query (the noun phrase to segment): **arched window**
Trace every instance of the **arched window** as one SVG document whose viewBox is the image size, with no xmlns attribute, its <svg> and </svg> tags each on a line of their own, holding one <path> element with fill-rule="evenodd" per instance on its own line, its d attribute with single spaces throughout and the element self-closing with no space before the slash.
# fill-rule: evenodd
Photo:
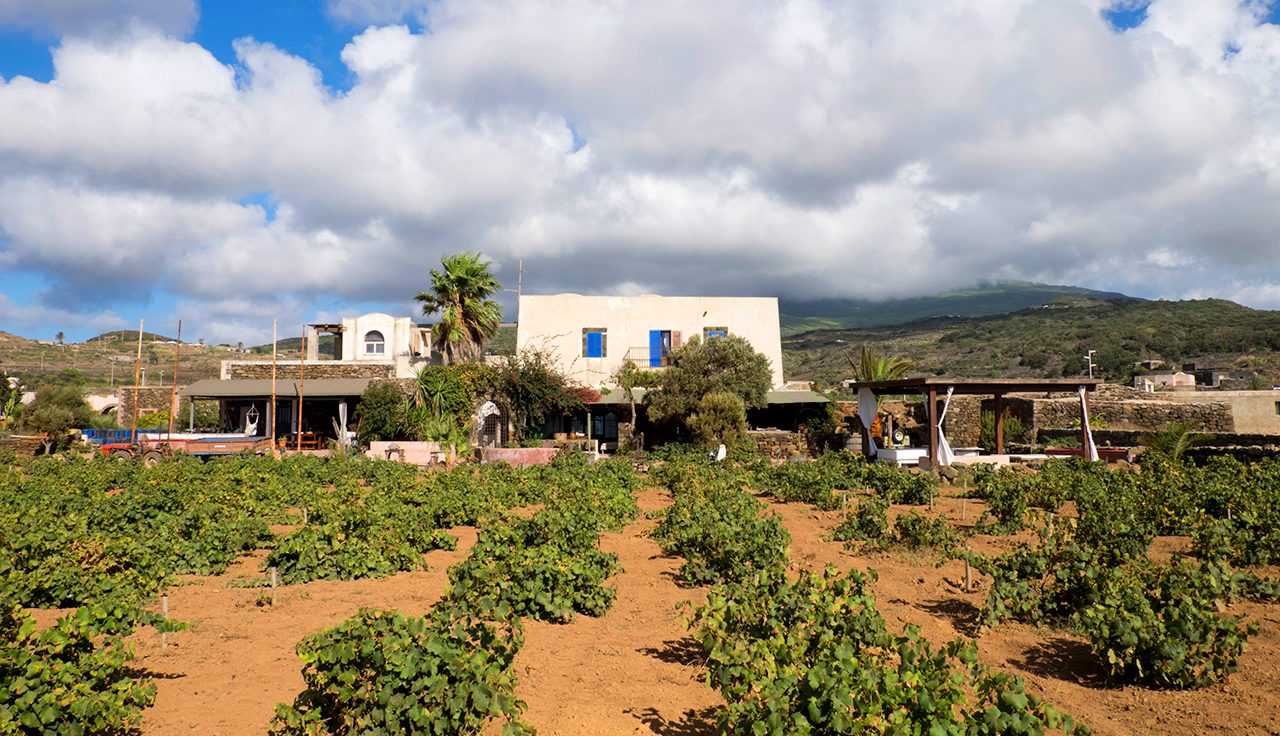
<svg viewBox="0 0 1280 736">
<path fill-rule="evenodd" d="M 380 355 L 385 353 L 385 342 L 382 333 L 375 330 L 367 333 L 364 338 L 365 354 L 378 354 Z"/>
</svg>

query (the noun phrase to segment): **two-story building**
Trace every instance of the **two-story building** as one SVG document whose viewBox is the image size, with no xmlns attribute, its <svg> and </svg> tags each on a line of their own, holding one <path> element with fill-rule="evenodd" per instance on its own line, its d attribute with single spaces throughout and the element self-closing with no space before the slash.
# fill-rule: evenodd
<svg viewBox="0 0 1280 736">
<path fill-rule="evenodd" d="M 775 389 L 784 386 L 778 301 L 771 297 L 722 297 L 598 296 L 559 294 L 520 296 L 516 348 L 545 350 L 571 380 L 592 387 L 614 387 L 619 370 L 628 359 L 643 368 L 661 368 L 669 365 L 670 357 L 691 335 L 706 339 L 732 334 L 744 338 L 769 360 Z"/>
<path fill-rule="evenodd" d="M 325 439 L 336 437 L 336 426 L 351 427 L 351 410 L 371 381 L 382 379 L 410 379 L 431 360 L 430 326 L 415 324 L 410 318 L 373 313 L 334 322 L 305 325 L 306 350 L 303 360 L 222 360 L 220 378 L 200 380 L 179 390 L 182 397 L 219 401 L 223 430 L 240 431 L 250 430 L 263 437 L 273 425 L 277 435 L 303 440 L 304 445 L 323 446 Z M 333 335 L 333 351 L 320 352 L 321 336 Z"/>
</svg>

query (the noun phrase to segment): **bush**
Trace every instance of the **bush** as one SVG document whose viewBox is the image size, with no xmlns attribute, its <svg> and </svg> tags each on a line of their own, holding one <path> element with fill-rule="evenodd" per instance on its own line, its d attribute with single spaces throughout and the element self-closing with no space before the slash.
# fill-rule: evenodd
<svg viewBox="0 0 1280 736">
<path fill-rule="evenodd" d="M 735 448 L 748 442 L 745 408 L 741 398 L 734 394 L 725 392 L 709 393 L 699 401 L 696 412 L 688 417 L 687 424 L 696 442 L 704 447 L 713 449 L 722 443 L 728 448 Z"/>
<path fill-rule="evenodd" d="M 676 499 L 651 534 L 662 542 L 665 553 L 683 555 L 686 561 L 680 570 L 687 583 L 694 585 L 749 578 L 768 570 L 785 567 L 790 538 L 777 515 L 760 516 L 762 506 L 758 500 L 740 489 L 741 477 L 732 471 L 719 474 L 709 469 L 704 476 L 695 471 L 696 466 L 685 463 L 683 473 L 668 481 Z M 675 475 L 675 469 L 666 472 Z"/>
<path fill-rule="evenodd" d="M 278 704 L 271 733 L 277 736 L 344 736 L 348 734 L 412 734 L 416 736 L 447 736 L 479 733 L 490 719 L 505 720 L 503 734 L 532 731 L 517 719 L 525 704 L 514 697 L 515 677 L 510 664 L 524 642 L 520 622 L 496 606 L 488 612 L 494 623 L 439 608 L 430 618 L 410 617 L 400 613 L 366 609 L 336 627 L 305 638 L 298 646 L 306 688 L 291 705 Z"/>
<path fill-rule="evenodd" d="M 360 401 L 355 410 L 355 417 L 360 428 L 360 440 L 364 443 L 397 439 L 402 438 L 406 421 L 405 412 L 407 397 L 398 384 L 392 381 L 385 380 L 370 383 L 361 396 Z"/>
<path fill-rule="evenodd" d="M 616 554 L 601 552 L 598 548 L 597 521 L 589 513 L 563 513 L 549 508 L 531 519 L 495 523 L 484 528 L 469 557 L 449 570 L 450 587 L 444 595 L 451 604 L 473 609 L 489 600 L 496 600 L 515 614 L 545 621 L 568 622 L 575 612 L 598 617 L 606 613 L 615 600 L 616 590 L 603 585 L 604 581 L 620 570 Z"/>
<path fill-rule="evenodd" d="M 1222 619 L 1214 609 L 1217 596 L 1204 589 L 1221 572 L 1177 563 L 1167 568 L 1144 565 L 1139 571 L 1110 570 L 1101 573 L 1100 600 L 1077 613 L 1076 624 L 1090 639 L 1093 648 L 1118 680 L 1178 689 L 1201 688 L 1217 682 L 1235 670 L 1249 636 L 1257 633 L 1257 622 L 1243 623 L 1243 616 Z"/>
<path fill-rule="evenodd" d="M 865 499 L 858 505 L 854 512 L 833 531 L 831 538 L 835 541 L 849 542 L 855 540 L 881 545 L 889 540 L 889 525 L 887 517 L 888 501 L 878 496 Z"/>
<path fill-rule="evenodd" d="M 153 704 L 156 688 L 148 679 L 138 679 L 125 664 L 134 658 L 124 640 L 142 618 L 138 610 L 115 602 L 82 606 L 46 630 L 37 632 L 34 620 L 19 608 L 6 604 L 0 611 L 0 683 L 0 732 L 7 734 L 117 734 L 138 726 L 142 709 Z M 167 630 L 178 628 L 172 624 L 163 626 Z"/>
<path fill-rule="evenodd" d="M 888 633 L 869 590 L 876 574 L 851 571 L 843 577 L 830 565 L 821 576 L 804 571 L 794 584 L 778 569 L 737 584 L 713 587 L 705 605 L 695 608 L 689 624 L 707 657 L 708 683 L 719 690 L 727 703 L 720 716 L 722 732 L 768 735 L 881 733 L 946 734 L 1043 734 L 1049 727 L 1082 734 L 1089 731 L 1025 691 L 1022 679 L 990 671 L 977 662 L 976 647 L 957 639 L 936 650 L 910 625 L 903 636 Z"/>
</svg>

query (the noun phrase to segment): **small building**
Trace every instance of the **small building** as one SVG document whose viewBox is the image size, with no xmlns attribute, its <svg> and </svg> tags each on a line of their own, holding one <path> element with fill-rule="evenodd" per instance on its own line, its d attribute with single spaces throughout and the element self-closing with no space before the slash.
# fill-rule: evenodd
<svg viewBox="0 0 1280 736">
<path fill-rule="evenodd" d="M 222 360 L 220 378 L 200 380 L 178 391 L 180 396 L 194 400 L 216 400 L 220 406 L 221 430 L 266 436 L 274 425 L 276 436 L 319 447 L 337 435 L 337 428 L 353 429 L 351 417 L 362 393 L 373 380 L 412 379 L 421 368 L 432 363 L 430 326 L 415 324 L 410 318 L 373 313 L 334 322 L 305 325 L 305 354 L 300 360 Z M 327 356 L 319 350 L 322 335 L 333 335 L 333 349 Z"/>
<path fill-rule="evenodd" d="M 743 337 L 770 361 L 773 387 L 784 386 L 778 304 L 777 298 L 733 297 L 592 296 L 575 294 L 520 296 L 516 348 L 546 350 L 570 380 L 592 387 L 616 386 L 615 376 L 628 359 L 644 369 L 660 369 L 669 365 L 671 354 L 693 335 L 708 340 L 731 334 Z"/>
<path fill-rule="evenodd" d="M 357 317 L 343 319 L 341 323 L 318 323 L 306 325 L 305 337 L 306 341 L 305 368 L 309 378 L 411 378 L 423 367 L 431 363 L 431 346 L 430 326 L 416 324 L 408 317 L 397 318 L 383 313 L 371 313 Z M 224 380 L 271 378 L 273 360 L 223 360 L 220 378 Z M 298 378 L 305 361 L 274 361 L 276 377 Z M 333 335 L 332 357 L 321 355 L 320 345 L 322 335 Z"/>
<path fill-rule="evenodd" d="M 1139 375 L 1134 377 L 1134 387 L 1147 392 L 1162 390 L 1194 390 L 1196 385 L 1196 379 L 1194 375 L 1181 371 L 1172 373 Z"/>
</svg>

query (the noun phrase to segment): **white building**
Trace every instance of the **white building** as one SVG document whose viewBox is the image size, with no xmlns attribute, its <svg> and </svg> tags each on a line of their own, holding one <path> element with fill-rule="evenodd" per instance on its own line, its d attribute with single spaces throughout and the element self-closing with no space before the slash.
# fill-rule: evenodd
<svg viewBox="0 0 1280 736">
<path fill-rule="evenodd" d="M 343 319 L 341 323 L 319 323 L 306 325 L 306 370 L 317 377 L 324 375 L 334 377 L 408 378 L 414 376 L 418 370 L 429 363 L 431 352 L 430 326 L 415 324 L 409 317 L 395 317 L 382 313 L 371 313 L 356 317 Z M 221 379 L 264 377 L 264 367 L 269 367 L 273 361 L 223 360 Z M 333 358 L 319 356 L 320 337 L 327 334 L 334 336 Z M 300 361 L 279 361 L 276 369 L 289 366 L 295 373 Z"/>
<path fill-rule="evenodd" d="M 730 297 L 598 296 L 561 294 L 520 296 L 516 349 L 546 350 L 570 379 L 589 386 L 610 386 L 626 359 L 645 369 L 659 369 L 668 365 L 671 353 L 692 336 L 708 339 L 733 334 L 744 338 L 769 360 L 775 389 L 784 385 L 777 298 Z"/>
</svg>

